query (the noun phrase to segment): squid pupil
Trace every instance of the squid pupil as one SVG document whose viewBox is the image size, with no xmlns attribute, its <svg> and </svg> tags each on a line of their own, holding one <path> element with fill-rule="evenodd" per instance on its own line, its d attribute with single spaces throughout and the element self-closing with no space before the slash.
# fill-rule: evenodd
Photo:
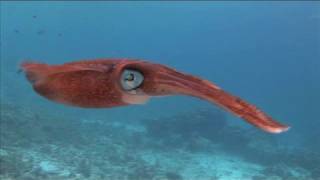
<svg viewBox="0 0 320 180">
<path fill-rule="evenodd" d="M 134 74 L 132 73 L 130 73 L 126 78 L 125 80 L 129 81 L 133 81 L 134 79 Z"/>
</svg>

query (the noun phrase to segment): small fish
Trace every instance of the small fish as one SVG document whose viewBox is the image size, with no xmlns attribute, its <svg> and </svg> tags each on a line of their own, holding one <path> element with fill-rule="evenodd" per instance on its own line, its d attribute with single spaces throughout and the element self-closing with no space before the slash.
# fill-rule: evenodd
<svg viewBox="0 0 320 180">
<path fill-rule="evenodd" d="M 45 34 L 46 31 L 44 30 L 41 30 L 37 31 L 38 36 L 39 35 L 41 35 Z"/>
</svg>

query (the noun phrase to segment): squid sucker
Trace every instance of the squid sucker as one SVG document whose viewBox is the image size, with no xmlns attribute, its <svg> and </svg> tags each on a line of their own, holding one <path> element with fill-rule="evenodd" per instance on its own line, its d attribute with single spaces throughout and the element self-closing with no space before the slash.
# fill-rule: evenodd
<svg viewBox="0 0 320 180">
<path fill-rule="evenodd" d="M 162 65 L 134 59 L 98 59 L 96 60 L 85 60 L 72 62 L 59 65 L 50 65 L 41 63 L 29 62 L 22 62 L 21 68 L 37 93 L 50 100 L 68 105 L 86 108 L 109 108 L 134 104 L 143 104 L 151 97 L 155 96 L 178 95 L 186 95 L 196 97 L 213 103 L 238 116 L 253 125 L 265 131 L 272 133 L 279 133 L 288 130 L 289 126 L 284 125 L 274 120 L 255 106 L 223 90 L 213 83 L 194 76 L 179 72 L 172 68 Z"/>
</svg>

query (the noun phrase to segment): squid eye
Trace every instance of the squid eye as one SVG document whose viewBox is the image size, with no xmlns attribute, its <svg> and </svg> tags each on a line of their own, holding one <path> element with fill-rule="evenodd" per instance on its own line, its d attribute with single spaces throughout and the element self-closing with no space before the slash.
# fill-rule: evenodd
<svg viewBox="0 0 320 180">
<path fill-rule="evenodd" d="M 121 75 L 121 84 L 123 89 L 128 91 L 137 89 L 142 83 L 144 79 L 143 75 L 140 72 L 135 70 L 131 70 L 127 69 L 128 70 L 124 70 Z"/>
</svg>

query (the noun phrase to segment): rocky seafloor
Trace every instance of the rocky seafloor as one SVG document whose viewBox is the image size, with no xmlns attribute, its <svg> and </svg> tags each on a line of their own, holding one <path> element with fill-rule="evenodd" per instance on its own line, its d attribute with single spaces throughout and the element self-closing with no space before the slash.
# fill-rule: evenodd
<svg viewBox="0 0 320 180">
<path fill-rule="evenodd" d="M 276 137 L 259 131 L 249 131 L 236 126 L 231 126 L 227 123 L 226 118 L 219 110 L 211 109 L 200 109 L 170 117 L 151 119 L 146 118 L 139 121 L 118 121 L 112 122 L 101 119 L 71 119 L 42 110 L 35 112 L 31 109 L 19 107 L 11 104 L 1 104 L 0 139 L 0 180 L 19 179 L 24 180 L 49 179 L 56 180 L 63 179 L 78 180 L 82 179 L 95 180 L 238 180 L 320 180 L 320 159 L 319 144 L 315 149 L 303 148 L 292 148 L 284 147 L 276 141 Z"/>
</svg>

